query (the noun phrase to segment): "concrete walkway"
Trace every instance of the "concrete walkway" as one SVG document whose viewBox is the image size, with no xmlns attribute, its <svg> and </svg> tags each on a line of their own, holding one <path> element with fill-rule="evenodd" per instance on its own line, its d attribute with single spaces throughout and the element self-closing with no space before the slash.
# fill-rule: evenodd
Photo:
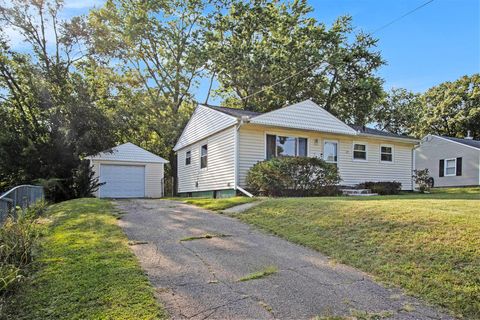
<svg viewBox="0 0 480 320">
<path fill-rule="evenodd" d="M 374 317 L 374 313 L 380 316 L 396 319 L 451 319 L 445 315 L 415 299 L 405 296 L 399 290 L 387 289 L 371 280 L 369 276 L 352 268 L 331 262 L 328 258 L 317 252 L 261 232 L 235 219 L 174 201 L 160 200 L 127 200 L 116 202 L 117 207 L 128 213 L 118 221 L 130 240 L 148 241 L 131 247 L 156 290 L 156 295 L 173 319 L 310 319 L 314 317 L 349 316 L 361 314 Z M 238 278 L 263 269 L 268 266 L 278 267 L 278 273 L 259 279 L 239 283 Z M 184 241 L 179 240 L 207 234 L 220 234 L 228 236 Z"/>
</svg>

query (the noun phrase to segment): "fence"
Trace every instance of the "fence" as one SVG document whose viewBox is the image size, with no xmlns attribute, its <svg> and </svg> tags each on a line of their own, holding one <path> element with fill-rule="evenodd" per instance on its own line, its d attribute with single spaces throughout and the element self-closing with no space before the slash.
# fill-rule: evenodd
<svg viewBox="0 0 480 320">
<path fill-rule="evenodd" d="M 14 211 L 18 206 L 23 210 L 32 204 L 39 200 L 44 199 L 44 192 L 43 187 L 39 186 L 27 185 L 20 185 L 8 191 L 0 196 L 0 226 L 4 222 L 8 215 Z"/>
</svg>

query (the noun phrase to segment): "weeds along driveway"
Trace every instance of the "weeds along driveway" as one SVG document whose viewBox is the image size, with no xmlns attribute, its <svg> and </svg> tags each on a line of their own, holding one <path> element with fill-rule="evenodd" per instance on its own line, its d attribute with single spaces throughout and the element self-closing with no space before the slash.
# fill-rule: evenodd
<svg viewBox="0 0 480 320">
<path fill-rule="evenodd" d="M 367 275 L 357 270 L 331 261 L 322 254 L 257 230 L 233 218 L 214 213 L 192 206 L 170 200 L 126 200 L 115 202 L 117 207 L 126 212 L 119 223 L 131 241 L 131 247 L 156 290 L 156 295 L 173 319 L 310 319 L 317 316 L 324 317 L 341 316 L 387 317 L 397 319 L 450 319 L 449 317 L 413 298 L 403 295 L 399 290 L 386 288 L 376 283 Z"/>
</svg>

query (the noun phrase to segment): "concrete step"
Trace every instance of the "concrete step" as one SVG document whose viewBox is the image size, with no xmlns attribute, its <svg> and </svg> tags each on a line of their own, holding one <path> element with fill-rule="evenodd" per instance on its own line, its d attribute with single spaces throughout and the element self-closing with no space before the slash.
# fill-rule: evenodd
<svg viewBox="0 0 480 320">
<path fill-rule="evenodd" d="M 372 193 L 370 189 L 341 189 L 342 193 L 342 194 L 350 196 L 375 196 L 379 194 L 375 193 Z"/>
</svg>

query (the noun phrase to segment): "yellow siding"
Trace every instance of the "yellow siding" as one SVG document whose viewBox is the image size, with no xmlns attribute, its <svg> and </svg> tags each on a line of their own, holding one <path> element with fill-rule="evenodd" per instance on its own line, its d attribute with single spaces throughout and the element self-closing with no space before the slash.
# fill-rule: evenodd
<svg viewBox="0 0 480 320">
<path fill-rule="evenodd" d="M 233 189 L 235 181 L 234 175 L 235 149 L 235 138 L 236 130 L 234 125 L 211 136 L 186 147 L 178 151 L 177 155 L 178 171 L 178 192 L 182 193 L 186 192 L 207 191 L 212 190 Z M 200 169 L 200 149 L 203 144 L 208 144 L 208 164 L 207 168 Z M 185 165 L 185 156 L 187 151 L 191 151 L 191 165 Z M 198 187 L 195 185 L 198 181 Z"/>
<path fill-rule="evenodd" d="M 317 132 L 268 127 L 249 124 L 242 126 L 239 132 L 239 182 L 240 186 L 245 186 L 245 178 L 248 171 L 254 164 L 265 159 L 265 134 L 270 133 L 280 135 L 288 135 L 308 138 L 308 156 L 317 157 L 321 157 L 323 150 L 323 144 L 325 140 L 334 140 L 338 142 L 338 166 L 343 184 L 348 185 L 352 185 L 367 181 L 400 181 L 404 190 L 412 190 L 412 154 L 413 144 L 402 143 L 389 140 L 358 136 L 352 136 L 329 134 L 324 134 Z M 352 156 L 353 152 L 353 142 L 365 142 L 367 145 L 367 161 L 354 161 Z M 393 163 L 385 163 L 380 161 L 380 144 L 386 144 L 393 145 L 394 149 L 394 159 Z"/>
</svg>

